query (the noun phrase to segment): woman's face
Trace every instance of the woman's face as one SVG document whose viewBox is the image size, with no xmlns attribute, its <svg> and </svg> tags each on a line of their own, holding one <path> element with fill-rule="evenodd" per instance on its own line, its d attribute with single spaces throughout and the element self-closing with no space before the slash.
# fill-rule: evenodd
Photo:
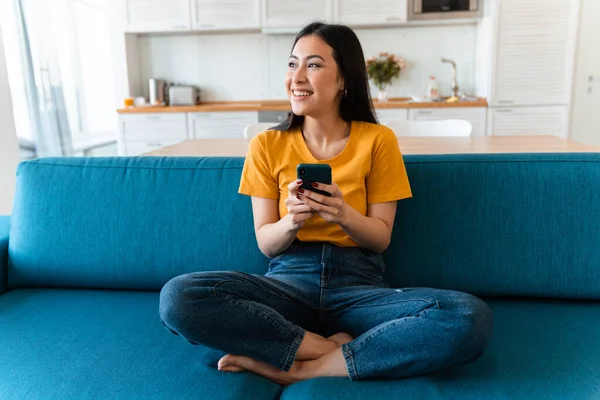
<svg viewBox="0 0 600 400">
<path fill-rule="evenodd" d="M 296 44 L 289 59 L 285 83 L 288 97 L 294 114 L 301 116 L 315 116 L 324 112 L 329 112 L 333 109 L 337 111 L 344 86 L 344 82 L 340 75 L 338 66 L 333 56 L 333 49 L 318 36 L 309 35 L 301 38 Z"/>
</svg>

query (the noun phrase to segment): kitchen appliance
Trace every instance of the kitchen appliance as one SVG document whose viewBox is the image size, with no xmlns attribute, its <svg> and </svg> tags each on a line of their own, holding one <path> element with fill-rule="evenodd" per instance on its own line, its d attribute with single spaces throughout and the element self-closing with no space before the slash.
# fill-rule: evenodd
<svg viewBox="0 0 600 400">
<path fill-rule="evenodd" d="M 166 105 L 165 98 L 166 82 L 162 79 L 150 78 L 149 81 L 149 101 L 150 105 Z"/>
<path fill-rule="evenodd" d="M 462 19 L 477 18 L 482 17 L 483 0 L 408 0 L 408 20 L 425 20 L 448 19 L 454 19 L 458 18 Z"/>
<path fill-rule="evenodd" d="M 172 106 L 195 105 L 199 103 L 199 90 L 197 87 L 189 85 L 174 85 L 169 87 L 169 104 Z"/>
</svg>

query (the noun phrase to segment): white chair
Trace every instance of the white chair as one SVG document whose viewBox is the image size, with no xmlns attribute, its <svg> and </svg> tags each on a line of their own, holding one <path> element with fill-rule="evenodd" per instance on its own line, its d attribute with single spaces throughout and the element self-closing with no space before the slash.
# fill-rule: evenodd
<svg viewBox="0 0 600 400">
<path fill-rule="evenodd" d="M 261 122 L 257 123 L 251 124 L 245 127 L 243 133 L 245 139 L 251 139 L 255 136 L 279 124 L 278 122 Z"/>
<path fill-rule="evenodd" d="M 450 136 L 461 137 L 466 137 L 471 135 L 472 131 L 472 125 L 469 121 L 456 119 L 450 119 L 446 120 L 420 121 L 398 120 L 390 120 L 383 124 L 393 130 L 396 136 L 442 136 L 446 137 Z"/>
</svg>

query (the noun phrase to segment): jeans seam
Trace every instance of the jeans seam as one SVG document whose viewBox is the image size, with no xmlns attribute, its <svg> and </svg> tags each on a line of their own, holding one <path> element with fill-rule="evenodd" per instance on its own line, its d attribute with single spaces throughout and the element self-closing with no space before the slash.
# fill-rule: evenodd
<svg viewBox="0 0 600 400">
<path fill-rule="evenodd" d="M 294 300 L 288 297 L 285 297 L 280 295 L 256 286 L 252 286 L 252 288 L 281 299 L 289 301 L 295 302 Z M 219 294 L 217 290 L 217 287 L 225 283 L 239 283 L 239 281 L 231 280 L 222 280 L 217 283 L 213 286 L 213 290 L 214 294 L 218 296 L 223 294 Z"/>
<path fill-rule="evenodd" d="M 350 380 L 359 380 L 361 379 L 358 373 L 354 360 L 352 347 L 351 343 L 346 343 L 342 345 L 342 351 L 346 364 Z"/>
<path fill-rule="evenodd" d="M 306 332 L 306 330 L 300 326 L 298 326 L 298 333 L 294 338 L 291 345 L 285 360 L 283 364 L 280 369 L 285 372 L 287 372 L 290 370 L 296 356 L 298 350 L 302 342 Z"/>
<path fill-rule="evenodd" d="M 247 301 L 247 303 L 243 303 L 239 300 L 230 295 L 226 294 L 219 295 L 231 303 L 238 305 L 243 305 L 241 306 L 247 307 L 254 313 L 263 315 L 276 326 L 279 331 L 286 334 L 287 330 L 282 324 L 267 313 L 251 304 L 251 301 Z"/>
<path fill-rule="evenodd" d="M 415 299 L 409 299 L 407 300 L 403 300 L 392 302 L 374 305 L 373 304 L 369 305 L 354 305 L 345 307 L 335 308 L 329 308 L 329 310 L 344 310 L 348 309 L 367 308 L 373 308 L 379 306 L 387 306 L 392 305 L 409 302 L 418 301 L 422 302 L 427 303 L 437 304 L 437 300 Z"/>
<path fill-rule="evenodd" d="M 353 346 L 358 349 L 358 348 L 367 343 L 376 335 L 402 322 L 407 318 L 416 318 L 421 316 L 425 313 L 432 309 L 430 307 L 423 310 L 416 314 L 409 316 L 405 317 L 401 317 L 385 322 L 374 328 L 373 327 L 374 331 L 367 336 L 364 334 L 357 338 L 353 342 Z M 435 307 L 436 309 L 440 309 L 439 308 L 437 301 L 430 304 Z"/>
</svg>

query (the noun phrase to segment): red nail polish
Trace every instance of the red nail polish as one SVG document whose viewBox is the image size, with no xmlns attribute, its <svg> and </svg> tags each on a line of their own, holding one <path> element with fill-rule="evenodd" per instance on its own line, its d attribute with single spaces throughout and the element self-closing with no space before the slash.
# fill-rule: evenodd
<svg viewBox="0 0 600 400">
<path fill-rule="evenodd" d="M 296 196 L 298 200 L 301 200 L 301 197 L 302 196 L 298 195 Z"/>
<path fill-rule="evenodd" d="M 297 189 L 298 193 L 304 193 L 304 190 L 302 188 L 298 188 L 300 189 Z"/>
<path fill-rule="evenodd" d="M 302 182 L 302 179 L 298 179 L 297 182 L 298 184 L 302 184 L 303 180 Z"/>
<path fill-rule="evenodd" d="M 318 184 L 316 183 L 311 183 L 312 187 L 313 187 L 317 188 L 318 186 Z"/>
</svg>

